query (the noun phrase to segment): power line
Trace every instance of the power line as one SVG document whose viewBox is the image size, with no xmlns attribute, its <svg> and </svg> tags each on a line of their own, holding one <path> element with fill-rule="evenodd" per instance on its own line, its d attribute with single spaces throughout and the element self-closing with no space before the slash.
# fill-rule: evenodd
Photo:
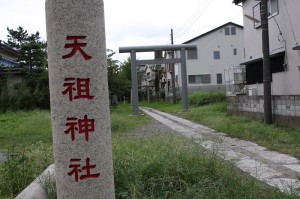
<svg viewBox="0 0 300 199">
<path fill-rule="evenodd" d="M 177 29 L 178 33 L 184 30 L 185 29 L 185 25 L 186 27 L 190 22 L 190 21 L 194 19 L 195 17 L 199 12 L 202 8 L 203 6 L 202 7 L 203 2 L 202 0 L 202 2 L 197 8 L 194 12 L 189 18 L 182 26 Z"/>
<path fill-rule="evenodd" d="M 209 5 L 212 1 L 213 0 L 207 0 L 204 2 L 204 6 L 200 5 L 194 13 L 184 25 L 179 28 L 174 35 L 178 38 L 187 32 L 198 20 L 201 16 L 206 10 Z"/>
<path fill-rule="evenodd" d="M 198 15 L 195 16 L 186 27 L 185 29 L 184 29 L 180 32 L 178 33 L 177 31 L 177 35 L 180 36 L 184 34 L 193 27 L 193 26 L 198 20 L 201 16 L 206 10 L 206 9 L 209 5 L 212 2 L 208 0 L 206 4 L 202 10 L 200 11 L 199 11 Z"/>
</svg>

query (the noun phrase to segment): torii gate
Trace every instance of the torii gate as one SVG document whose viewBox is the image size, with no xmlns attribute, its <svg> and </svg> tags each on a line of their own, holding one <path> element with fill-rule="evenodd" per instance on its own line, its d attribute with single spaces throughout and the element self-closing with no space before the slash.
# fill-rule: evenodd
<svg viewBox="0 0 300 199">
<path fill-rule="evenodd" d="M 182 83 L 182 100 L 183 112 L 188 112 L 188 102 L 187 81 L 186 58 L 186 50 L 196 50 L 197 46 L 193 44 L 181 44 L 179 45 L 163 45 L 145 46 L 141 46 L 119 47 L 119 53 L 130 53 L 131 57 L 131 70 L 132 92 L 133 115 L 138 115 L 139 106 L 138 105 L 138 93 L 137 70 L 137 66 L 139 65 L 154 64 L 181 63 L 181 67 L 182 71 L 181 75 Z M 163 59 L 145 60 L 136 60 L 136 52 L 167 51 L 177 51 L 180 50 L 180 58 Z"/>
</svg>

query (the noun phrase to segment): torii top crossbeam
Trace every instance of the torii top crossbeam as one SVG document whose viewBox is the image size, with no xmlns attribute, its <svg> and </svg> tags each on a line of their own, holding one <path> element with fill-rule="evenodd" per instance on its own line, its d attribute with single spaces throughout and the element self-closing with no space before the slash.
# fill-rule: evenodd
<svg viewBox="0 0 300 199">
<path fill-rule="evenodd" d="M 133 51 L 138 52 L 144 52 L 159 51 L 174 51 L 183 49 L 188 50 L 196 50 L 197 48 L 197 46 L 193 44 L 179 44 L 177 45 L 162 45 L 144 46 L 136 46 L 120 47 L 119 49 L 119 53 L 124 53 Z"/>
</svg>

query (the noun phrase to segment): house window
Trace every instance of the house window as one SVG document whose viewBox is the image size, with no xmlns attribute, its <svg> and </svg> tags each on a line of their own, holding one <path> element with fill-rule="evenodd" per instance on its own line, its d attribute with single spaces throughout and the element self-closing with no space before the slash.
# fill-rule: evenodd
<svg viewBox="0 0 300 199">
<path fill-rule="evenodd" d="M 206 75 L 202 75 L 202 83 L 210 83 L 211 81 L 211 79 L 210 74 L 204 74 Z"/>
<path fill-rule="evenodd" d="M 261 25 L 261 15 L 260 10 L 261 4 L 259 3 L 253 7 L 253 17 L 259 21 L 257 22 L 254 21 L 254 28 L 256 28 L 256 29 L 260 27 Z"/>
<path fill-rule="evenodd" d="M 237 49 L 235 47 L 233 50 L 233 55 L 237 55 Z"/>
<path fill-rule="evenodd" d="M 254 28 L 258 29 L 261 25 L 261 3 L 259 3 L 253 7 L 253 17 L 258 20 L 258 22 L 254 22 Z M 269 16 L 273 16 L 277 14 L 278 14 L 278 0 L 269 0 L 267 1 L 268 9 L 268 14 Z"/>
<path fill-rule="evenodd" d="M 189 75 L 188 77 L 189 83 L 196 83 L 196 76 L 194 75 Z"/>
<path fill-rule="evenodd" d="M 225 27 L 225 35 L 230 35 L 230 28 L 229 27 Z"/>
<path fill-rule="evenodd" d="M 231 35 L 236 35 L 236 27 L 231 27 Z"/>
<path fill-rule="evenodd" d="M 273 15 L 278 14 L 278 0 L 268 0 L 268 11 L 269 15 Z"/>
<path fill-rule="evenodd" d="M 214 59 L 220 59 L 220 51 L 214 51 L 213 54 Z"/>
<path fill-rule="evenodd" d="M 225 27 L 225 35 L 236 35 L 236 27 Z"/>
<path fill-rule="evenodd" d="M 197 50 L 187 50 L 187 59 L 198 59 L 197 52 Z"/>
<path fill-rule="evenodd" d="M 189 75 L 188 78 L 190 84 L 197 83 L 210 83 L 211 81 L 211 79 L 210 74 L 204 74 L 202 75 Z"/>
<path fill-rule="evenodd" d="M 217 84 L 222 84 L 222 74 L 216 74 L 217 80 Z"/>
<path fill-rule="evenodd" d="M 151 78 L 150 77 L 150 72 L 146 72 L 148 73 L 145 75 L 147 75 L 147 79 Z"/>
</svg>

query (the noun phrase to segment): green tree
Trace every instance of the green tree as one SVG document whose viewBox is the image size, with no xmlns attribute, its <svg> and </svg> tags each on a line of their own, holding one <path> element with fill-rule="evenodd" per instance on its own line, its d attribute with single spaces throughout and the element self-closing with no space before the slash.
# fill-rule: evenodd
<svg viewBox="0 0 300 199">
<path fill-rule="evenodd" d="M 165 73 L 165 69 L 159 65 L 155 65 L 151 67 L 151 70 L 155 73 L 155 77 L 154 82 L 155 90 L 157 98 L 158 102 L 161 96 L 162 98 L 161 93 L 161 87 L 163 87 L 161 80 L 162 77 Z"/>
<path fill-rule="evenodd" d="M 128 60 L 123 61 L 120 65 L 120 77 L 121 83 L 123 86 L 123 95 L 129 98 L 130 97 L 131 83 L 131 60 L 129 56 L 127 59 Z"/>
<path fill-rule="evenodd" d="M 7 44 L 11 47 L 17 49 L 15 50 L 20 50 L 22 44 L 23 44 L 27 41 L 28 37 L 28 35 L 27 30 L 24 30 L 20 25 L 17 29 L 17 30 L 10 29 L 7 27 L 8 34 L 7 37 Z"/>
<path fill-rule="evenodd" d="M 107 49 L 107 53 L 108 73 L 108 81 L 109 91 L 111 96 L 114 95 L 118 96 L 120 98 L 124 96 L 129 96 L 130 94 L 130 90 L 131 74 L 130 67 L 131 63 L 130 58 L 121 63 L 117 60 L 116 61 L 113 57 L 115 54 L 115 52 L 109 49 Z"/>
<path fill-rule="evenodd" d="M 108 72 L 108 84 L 110 93 L 115 94 L 118 88 L 119 84 L 119 74 L 120 72 L 119 61 L 115 60 L 112 58 L 115 53 L 115 52 L 109 49 L 107 49 L 107 54 Z"/>
<path fill-rule="evenodd" d="M 29 35 L 26 29 L 25 31 L 20 25 L 17 29 L 18 30 L 12 30 L 14 29 L 7 28 L 8 33 L 7 38 L 7 45 L 8 45 L 14 48 L 20 52 L 20 55 L 18 60 L 20 64 L 20 67 L 26 68 L 30 68 L 30 72 L 33 68 L 46 68 L 47 65 L 46 60 L 46 46 L 47 46 L 46 42 L 41 41 L 40 39 L 39 32 L 34 33 Z"/>
<path fill-rule="evenodd" d="M 129 57 L 128 56 L 127 60 L 123 61 L 120 65 L 121 71 L 121 75 L 122 75 L 124 79 L 131 81 L 131 58 Z"/>
</svg>

